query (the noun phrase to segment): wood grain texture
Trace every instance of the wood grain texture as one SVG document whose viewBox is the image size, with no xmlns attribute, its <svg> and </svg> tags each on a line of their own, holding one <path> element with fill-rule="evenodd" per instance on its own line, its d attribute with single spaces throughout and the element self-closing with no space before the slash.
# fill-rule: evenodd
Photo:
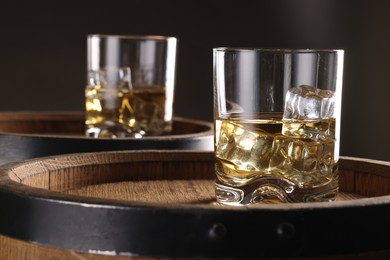
<svg viewBox="0 0 390 260">
<path fill-rule="evenodd" d="M 85 112 L 67 111 L 59 111 L 55 112 L 49 111 L 11 111 L 9 112 L 0 112 L 0 133 L 37 135 L 52 136 L 73 136 L 84 137 L 85 125 Z M 207 132 L 209 135 L 212 124 L 203 121 L 174 117 L 173 122 L 173 131 L 169 136 L 174 135 L 193 134 Z"/>
<path fill-rule="evenodd" d="M 144 149 L 175 150 L 204 150 L 209 151 L 213 150 L 213 125 L 211 122 L 175 117 L 173 119 L 173 129 L 170 134 L 158 136 L 146 136 L 142 138 L 93 138 L 85 136 L 85 114 L 82 112 L 24 112 L 19 111 L 15 112 L 0 112 L 0 164 L 10 163 L 33 158 L 55 155 L 92 152 L 107 151 L 139 150 Z"/>
<path fill-rule="evenodd" d="M 0 132 L 5 133 L 34 134 L 55 134 L 74 135 L 83 133 L 85 128 L 84 121 L 84 114 L 80 112 L 38 112 L 20 111 L 18 112 L 0 112 Z"/>
<path fill-rule="evenodd" d="M 112 199 L 124 201 L 135 201 L 153 203 L 176 203 L 206 205 L 217 205 L 215 201 L 215 188 L 213 180 L 160 180 L 158 181 L 139 181 L 129 182 L 129 181 L 96 185 L 90 185 L 80 188 L 66 191 L 67 194 L 90 197 L 99 198 Z M 337 197 L 336 201 L 341 201 L 354 200 L 363 198 L 365 197 L 354 193 L 340 192 Z M 263 203 L 281 203 L 275 200 L 271 200 L 270 201 L 266 201 Z"/>
<path fill-rule="evenodd" d="M 390 194 L 390 184 L 389 180 L 390 176 L 390 162 L 386 162 L 374 160 L 358 158 L 344 157 L 343 158 L 340 163 L 341 170 L 339 184 L 341 189 L 349 192 L 358 194 L 369 197 L 382 196 Z"/>
<path fill-rule="evenodd" d="M 204 152 L 160 153 L 156 151 L 149 152 L 145 151 L 139 152 L 127 152 L 89 153 L 66 156 L 51 157 L 44 160 L 33 160 L 8 169 L 7 174 L 12 180 L 29 186 L 47 190 L 63 192 L 64 194 L 129 201 L 148 202 L 182 203 L 187 202 L 193 205 L 198 200 L 201 204 L 207 201 L 212 204 L 214 196 L 214 156 L 212 152 Z M 356 200 L 366 197 L 386 196 L 390 194 L 390 181 L 389 164 L 369 160 L 342 159 L 340 163 L 340 192 L 336 201 Z"/>
</svg>

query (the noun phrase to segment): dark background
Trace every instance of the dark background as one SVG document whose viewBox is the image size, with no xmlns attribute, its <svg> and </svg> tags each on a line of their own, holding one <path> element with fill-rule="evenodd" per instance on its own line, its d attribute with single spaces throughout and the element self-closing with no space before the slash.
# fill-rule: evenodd
<svg viewBox="0 0 390 260">
<path fill-rule="evenodd" d="M 276 48 L 336 48 L 345 49 L 341 142 L 341 155 L 390 161 L 390 78 L 390 0 L 293 0 L 247 1 L 243 0 L 171 1 L 128 0 L 86 1 L 53 1 L 44 4 L 38 2 L 1 4 L 0 9 L 0 61 L 1 111 L 18 110 L 84 110 L 84 89 L 86 81 L 86 35 L 95 33 L 114 34 L 159 34 L 179 37 L 175 108 L 175 116 L 212 121 L 213 117 L 212 96 L 212 48 L 224 46 Z"/>
</svg>

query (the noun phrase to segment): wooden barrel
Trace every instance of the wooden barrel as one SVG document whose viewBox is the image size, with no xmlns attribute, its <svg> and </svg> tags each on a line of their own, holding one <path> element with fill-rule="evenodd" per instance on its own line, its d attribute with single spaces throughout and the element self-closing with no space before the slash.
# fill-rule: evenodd
<svg viewBox="0 0 390 260">
<path fill-rule="evenodd" d="M 173 121 L 173 132 L 169 135 L 149 137 L 145 137 L 141 139 L 131 138 L 103 139 L 98 139 L 86 137 L 84 133 L 85 129 L 85 116 L 83 112 L 44 112 L 0 112 L 0 164 L 15 161 L 38 157 L 53 155 L 83 152 L 92 152 L 122 150 L 155 149 L 196 150 L 213 150 L 213 128 L 212 123 L 196 120 L 175 117 Z"/>
<path fill-rule="evenodd" d="M 54 256 L 58 259 L 104 259 L 110 255 L 124 260 L 135 257 L 154 258 L 256 258 L 296 258 L 353 259 L 366 256 L 380 259 L 390 257 L 390 240 L 386 237 L 390 232 L 390 163 L 365 159 L 342 157 L 340 164 L 340 192 L 335 202 L 323 202 L 284 204 L 261 204 L 243 207 L 223 206 L 215 203 L 214 184 L 214 154 L 208 151 L 146 150 L 141 151 L 135 150 L 71 154 L 32 159 L 0 166 L 0 253 L 0 259 L 23 259 L 27 258 L 50 259 Z"/>
</svg>

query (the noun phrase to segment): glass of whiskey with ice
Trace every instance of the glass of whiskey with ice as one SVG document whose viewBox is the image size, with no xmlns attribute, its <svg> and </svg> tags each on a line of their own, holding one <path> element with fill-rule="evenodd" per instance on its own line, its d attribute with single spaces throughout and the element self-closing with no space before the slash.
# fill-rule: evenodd
<svg viewBox="0 0 390 260">
<path fill-rule="evenodd" d="M 215 154 L 216 198 L 218 203 L 229 205 L 247 205 L 262 202 L 270 203 L 281 202 L 319 202 L 335 200 L 338 192 L 338 169 L 340 134 L 340 121 L 344 50 L 228 48 L 213 49 Z"/>
<path fill-rule="evenodd" d="M 175 81 L 176 49 L 177 41 L 175 37 L 147 35 L 108 35 L 94 34 L 87 37 L 88 64 L 87 85 L 85 89 L 86 127 L 86 135 L 90 137 L 123 138 L 129 137 L 140 138 L 144 136 L 155 136 L 169 134 L 172 130 L 173 108 Z"/>
</svg>

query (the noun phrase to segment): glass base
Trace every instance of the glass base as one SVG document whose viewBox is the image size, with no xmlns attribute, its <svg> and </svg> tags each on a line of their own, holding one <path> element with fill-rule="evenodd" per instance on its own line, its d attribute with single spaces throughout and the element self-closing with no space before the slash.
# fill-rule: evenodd
<svg viewBox="0 0 390 260">
<path fill-rule="evenodd" d="M 338 181 L 335 180 L 323 186 L 310 188 L 302 188 L 298 187 L 291 182 L 290 181 L 276 178 L 267 177 L 258 179 L 254 182 L 243 186 L 235 187 L 223 184 L 217 180 L 216 184 L 216 194 L 217 202 L 224 205 L 243 206 L 262 202 L 273 203 L 288 202 L 286 203 L 303 202 L 327 202 L 334 201 L 338 192 Z"/>
<path fill-rule="evenodd" d="M 155 126 L 152 124 L 145 129 L 140 126 L 134 127 L 128 127 L 125 125 L 116 124 L 108 121 L 103 124 L 95 125 L 86 125 L 86 129 L 85 133 L 87 137 L 100 138 L 125 138 L 129 137 L 136 138 L 141 138 L 145 136 L 157 136 L 170 134 L 172 131 L 172 122 L 166 122 L 162 125 Z"/>
<path fill-rule="evenodd" d="M 124 138 L 128 137 L 137 138 L 142 138 L 143 136 L 142 134 L 135 132 L 127 131 L 123 129 L 116 127 L 108 127 L 104 128 L 96 127 L 89 127 L 91 128 L 87 128 L 85 133 L 87 137 L 100 138 Z"/>
</svg>

